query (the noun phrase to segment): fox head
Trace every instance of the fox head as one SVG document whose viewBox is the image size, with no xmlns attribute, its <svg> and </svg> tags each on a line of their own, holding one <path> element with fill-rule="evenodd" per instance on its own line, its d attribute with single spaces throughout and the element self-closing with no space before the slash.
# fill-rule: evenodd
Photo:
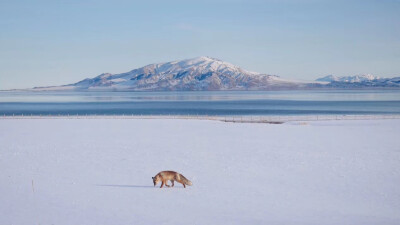
<svg viewBox="0 0 400 225">
<path fill-rule="evenodd" d="M 154 185 L 155 187 L 159 181 L 159 177 L 157 175 L 156 177 L 152 177 L 152 178 Z"/>
</svg>

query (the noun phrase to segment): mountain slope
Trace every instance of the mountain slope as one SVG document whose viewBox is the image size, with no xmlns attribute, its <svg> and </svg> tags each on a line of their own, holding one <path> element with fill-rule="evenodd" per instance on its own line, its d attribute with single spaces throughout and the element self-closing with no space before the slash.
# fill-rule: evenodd
<svg viewBox="0 0 400 225">
<path fill-rule="evenodd" d="M 73 84 L 57 87 L 37 88 L 35 89 L 48 90 L 50 89 L 55 90 L 59 89 L 68 90 L 124 90 L 143 91 L 160 91 L 171 90 L 175 91 L 198 90 L 260 90 L 283 89 L 290 89 L 304 87 L 306 84 L 282 79 L 276 76 L 247 71 L 229 63 L 210 57 L 199 57 L 191 59 L 164 63 L 152 64 L 136 69 L 126 73 L 116 74 L 105 73 L 93 78 L 89 78 Z"/>
<path fill-rule="evenodd" d="M 270 75 L 247 71 L 239 67 L 217 59 L 203 56 L 195 58 L 164 63 L 151 64 L 125 73 L 117 74 L 104 73 L 94 78 L 88 78 L 73 84 L 59 86 L 34 88 L 34 90 L 77 90 L 82 91 L 89 90 L 120 91 L 196 91 L 219 90 L 281 90 L 304 89 L 314 89 L 335 88 L 339 89 L 364 88 L 400 88 L 400 77 L 390 78 L 381 78 L 370 74 L 339 77 L 331 75 L 320 78 L 313 82 L 308 82 L 283 79 L 274 75 Z"/>
</svg>

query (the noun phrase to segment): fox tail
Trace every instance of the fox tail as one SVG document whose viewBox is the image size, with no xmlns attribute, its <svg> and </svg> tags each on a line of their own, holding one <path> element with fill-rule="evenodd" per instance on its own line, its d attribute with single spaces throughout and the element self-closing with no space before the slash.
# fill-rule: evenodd
<svg viewBox="0 0 400 225">
<path fill-rule="evenodd" d="M 192 186 L 193 185 L 192 182 L 182 175 L 180 174 L 181 179 L 185 185 L 187 185 Z"/>
</svg>

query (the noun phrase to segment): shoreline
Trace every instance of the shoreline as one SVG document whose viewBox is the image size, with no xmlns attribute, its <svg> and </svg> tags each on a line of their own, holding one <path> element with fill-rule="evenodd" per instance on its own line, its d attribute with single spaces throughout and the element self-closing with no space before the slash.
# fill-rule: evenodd
<svg viewBox="0 0 400 225">
<path fill-rule="evenodd" d="M 194 120 L 207 120 L 237 123 L 258 123 L 281 124 L 286 122 L 299 121 L 321 121 L 344 120 L 375 120 L 396 119 L 400 119 L 400 114 L 391 114 L 389 115 L 306 115 L 272 116 L 218 116 L 196 115 L 6 115 L 0 116 L 0 119 L 70 119 L 171 119 Z"/>
</svg>

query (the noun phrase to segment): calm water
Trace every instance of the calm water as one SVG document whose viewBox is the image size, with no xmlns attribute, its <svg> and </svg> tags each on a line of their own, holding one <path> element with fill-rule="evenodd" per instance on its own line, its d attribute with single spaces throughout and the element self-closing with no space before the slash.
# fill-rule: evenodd
<svg viewBox="0 0 400 225">
<path fill-rule="evenodd" d="M 0 92 L 0 115 L 69 115 L 120 115 L 124 114 L 145 115 L 330 115 L 391 114 L 400 114 L 400 90 L 372 91 L 283 91 L 253 92 L 231 92 L 227 91 L 215 92 Z"/>
</svg>

